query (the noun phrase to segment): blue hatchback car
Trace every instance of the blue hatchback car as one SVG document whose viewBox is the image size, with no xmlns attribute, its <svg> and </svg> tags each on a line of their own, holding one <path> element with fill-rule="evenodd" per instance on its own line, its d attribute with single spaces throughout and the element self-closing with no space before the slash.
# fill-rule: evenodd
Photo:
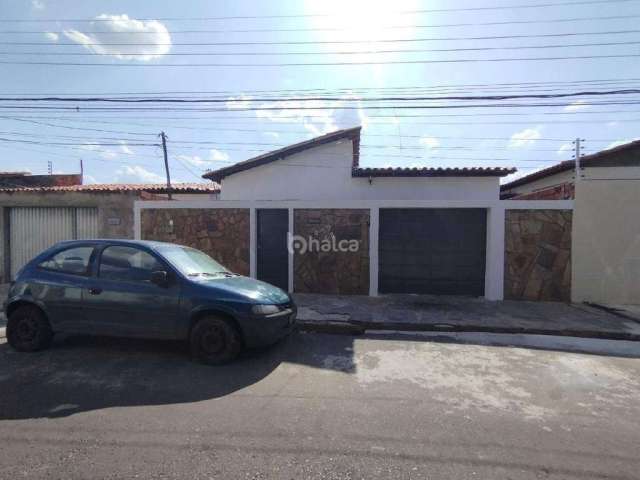
<svg viewBox="0 0 640 480">
<path fill-rule="evenodd" d="M 242 349 L 268 345 L 287 335 L 295 327 L 296 307 L 289 295 L 275 286 L 230 272 L 205 253 L 189 247 L 168 243 L 122 240 L 78 240 L 59 243 L 38 255 L 19 272 L 9 291 L 5 309 L 8 321 L 6 333 L 9 344 L 18 351 L 36 351 L 48 347 L 55 333 L 66 333 L 188 340 L 194 358 L 208 364 L 220 364 L 233 360 Z"/>
</svg>

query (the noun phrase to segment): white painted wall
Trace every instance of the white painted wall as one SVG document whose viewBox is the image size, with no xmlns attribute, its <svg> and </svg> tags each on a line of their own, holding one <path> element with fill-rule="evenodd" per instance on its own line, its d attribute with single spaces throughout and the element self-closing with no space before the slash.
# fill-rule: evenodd
<svg viewBox="0 0 640 480">
<path fill-rule="evenodd" d="M 499 177 L 429 177 L 397 178 L 373 178 L 371 185 L 368 178 L 351 178 L 352 156 L 352 140 L 345 139 L 340 141 L 316 147 L 275 162 L 232 175 L 222 180 L 222 192 L 219 200 L 310 200 L 319 199 L 372 200 L 493 200 L 499 197 Z"/>
<path fill-rule="evenodd" d="M 579 302 L 588 301 L 609 304 L 640 304 L 640 174 L 634 177 L 625 173 L 633 170 L 629 167 L 621 167 L 622 172 L 627 180 L 586 180 L 577 182 L 572 238 L 572 301 Z M 615 178 L 612 172 L 605 172 Z"/>
</svg>

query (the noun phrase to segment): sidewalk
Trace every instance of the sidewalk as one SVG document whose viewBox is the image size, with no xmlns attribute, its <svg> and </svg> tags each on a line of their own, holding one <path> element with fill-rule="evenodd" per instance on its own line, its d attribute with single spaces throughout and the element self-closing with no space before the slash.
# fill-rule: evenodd
<svg viewBox="0 0 640 480">
<path fill-rule="evenodd" d="M 407 295 L 390 295 L 377 297 L 355 296 L 338 296 L 307 294 L 294 294 L 299 309 L 298 318 L 302 329 L 317 331 L 347 331 L 360 334 L 366 330 L 396 330 L 419 331 L 464 332 L 521 333 L 640 341 L 640 320 L 625 318 L 587 305 L 550 302 L 505 301 L 493 302 L 482 299 L 449 296 Z"/>
<path fill-rule="evenodd" d="M 552 302 L 503 301 L 493 302 L 478 298 L 447 296 L 409 295 L 389 295 L 376 297 L 319 295 L 315 294 L 293 294 L 298 306 L 298 322 L 303 330 L 326 332 L 363 333 L 367 330 L 385 330 L 463 332 L 521 333 L 640 341 L 640 307 L 616 306 L 615 312 L 622 313 L 617 315 L 601 309 L 581 304 L 568 304 Z M 5 317 L 0 311 L 0 337 L 4 337 Z M 0 298 L 4 300 L 8 285 L 0 283 Z"/>
</svg>

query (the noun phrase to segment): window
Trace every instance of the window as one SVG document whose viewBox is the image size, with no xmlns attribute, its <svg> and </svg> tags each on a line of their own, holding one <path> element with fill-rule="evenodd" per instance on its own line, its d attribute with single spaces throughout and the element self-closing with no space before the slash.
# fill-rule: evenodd
<svg viewBox="0 0 640 480">
<path fill-rule="evenodd" d="M 101 257 L 98 277 L 111 280 L 142 282 L 150 282 L 152 272 L 165 269 L 161 263 L 152 255 L 142 250 L 136 248 L 123 246 L 110 246 L 103 251 Z"/>
<path fill-rule="evenodd" d="M 57 253 L 48 259 L 39 264 L 39 267 L 49 270 L 65 273 L 84 275 L 87 274 L 90 260 L 93 250 L 93 246 L 81 246 L 67 249 Z"/>
</svg>

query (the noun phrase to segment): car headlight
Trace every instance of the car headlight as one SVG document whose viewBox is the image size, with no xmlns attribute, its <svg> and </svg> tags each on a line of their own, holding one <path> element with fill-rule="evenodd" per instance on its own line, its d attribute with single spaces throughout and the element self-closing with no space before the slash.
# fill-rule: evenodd
<svg viewBox="0 0 640 480">
<path fill-rule="evenodd" d="M 278 313 L 280 310 L 278 306 L 274 305 L 270 304 L 272 305 L 254 305 L 252 308 L 252 312 L 253 314 L 262 315 L 268 315 Z"/>
</svg>

